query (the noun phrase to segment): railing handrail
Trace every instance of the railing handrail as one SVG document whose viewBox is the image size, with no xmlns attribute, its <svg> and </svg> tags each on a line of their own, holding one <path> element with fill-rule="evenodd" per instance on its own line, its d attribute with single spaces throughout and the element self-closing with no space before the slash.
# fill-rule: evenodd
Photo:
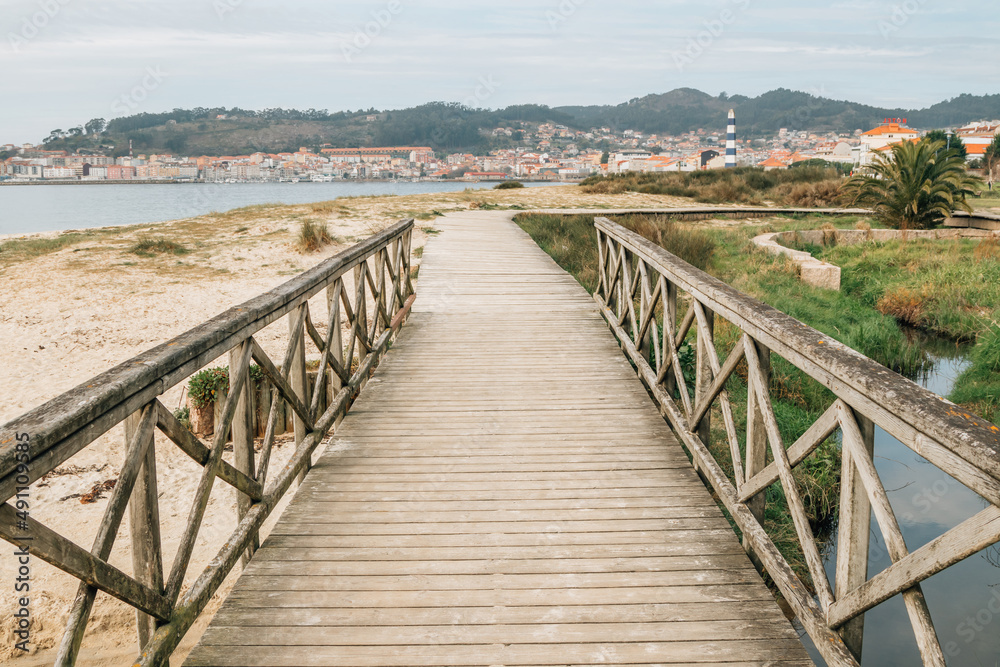
<svg viewBox="0 0 1000 667">
<path fill-rule="evenodd" d="M 945 658 L 920 584 L 924 580 L 1000 540 L 1000 430 L 799 321 L 744 294 L 606 218 L 595 219 L 599 254 L 599 280 L 593 298 L 678 438 L 743 535 L 744 546 L 771 577 L 829 665 L 857 667 L 862 648 L 864 613 L 884 601 L 901 594 L 924 665 L 944 666 Z M 989 502 L 985 509 L 910 552 L 874 459 L 875 424 Z M 841 433 L 840 511 L 835 578 L 831 583 L 793 471 L 837 431 Z M 836 399 L 792 444 L 785 443 L 771 396 L 771 358 L 772 352 L 829 389 Z M 815 588 L 815 599 L 764 528 L 767 489 L 780 483 L 806 568 Z M 744 390 L 728 383 L 742 363 L 746 373 L 746 438 L 741 442 L 729 393 Z M 869 578 L 870 519 L 875 516 L 892 564 Z M 717 315 L 742 333 L 722 362 L 714 330 Z M 678 351 L 692 333 L 697 341 L 693 398 Z M 713 435 L 714 408 L 720 412 L 725 432 Z M 679 291 L 688 293 L 687 311 L 680 322 Z M 723 439 L 733 466 L 728 473 L 717 458 L 726 458 Z"/>
<path fill-rule="evenodd" d="M 310 470 L 313 453 L 348 410 L 402 325 L 414 301 L 410 258 L 414 221 L 410 219 L 395 224 L 280 285 L 104 373 L 0 428 L 0 537 L 81 581 L 55 661 L 61 667 L 68 667 L 76 662 L 98 591 L 114 596 L 136 609 L 141 665 L 162 666 L 238 562 L 248 562 L 259 545 L 263 523 L 292 485 Z M 30 516 L 29 485 L 119 424 L 124 424 L 125 455 L 90 551 Z M 201 467 L 187 519 L 168 573 L 164 568 L 156 463 L 157 431 L 162 445 L 174 445 Z M 219 402 L 210 445 L 194 435 L 161 401 L 164 392 L 228 351 L 229 389 Z M 236 490 L 237 526 L 194 581 L 187 576 L 216 480 Z M 281 361 L 271 360 L 254 335 L 286 315 L 288 319 L 288 343 Z M 132 551 L 132 575 L 108 561 L 127 511 Z M 269 470 L 276 437 L 291 421 L 296 449 L 275 473 Z M 325 333 L 310 318 L 310 298 L 326 289 Z M 264 427 L 258 460 L 254 431 L 258 390 Z M 308 341 L 321 353 L 314 379 L 307 370 L 306 355 Z M 258 387 L 251 381 L 251 362 L 256 362 L 265 379 Z M 232 462 L 223 458 L 227 442 L 232 442 Z M 350 285 L 346 273 L 353 268 L 354 278 Z"/>
<path fill-rule="evenodd" d="M 229 309 L 207 321 L 98 375 L 0 427 L 0 503 L 13 496 L 18 467 L 15 435 L 19 433 L 31 433 L 31 483 L 41 478 L 126 417 L 241 341 L 282 317 L 317 293 L 332 279 L 347 272 L 379 248 L 402 236 L 414 226 L 413 219 L 399 222 L 309 269 L 271 290 Z"/>
<path fill-rule="evenodd" d="M 685 291 L 698 296 L 731 321 L 828 388 L 838 397 L 849 398 L 852 405 L 889 433 L 931 461 L 935 453 L 918 446 L 917 434 L 930 438 L 1000 484 L 1000 429 L 983 418 L 962 411 L 959 407 L 828 336 L 780 311 L 741 292 L 722 281 L 684 262 L 661 247 L 606 218 L 600 217 L 594 221 L 597 228 L 623 242 L 634 252 L 652 265 L 672 274 Z M 988 488 L 973 489 L 992 502 L 1000 504 L 1000 495 Z"/>
</svg>

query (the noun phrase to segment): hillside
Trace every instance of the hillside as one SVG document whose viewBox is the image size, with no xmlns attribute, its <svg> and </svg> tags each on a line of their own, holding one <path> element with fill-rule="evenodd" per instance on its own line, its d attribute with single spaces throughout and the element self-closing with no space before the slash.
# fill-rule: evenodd
<svg viewBox="0 0 1000 667">
<path fill-rule="evenodd" d="M 157 114 L 146 113 L 110 120 L 97 119 L 69 131 L 55 130 L 45 142 L 48 149 L 104 149 L 119 155 L 127 152 L 130 139 L 136 152 L 166 152 L 185 155 L 218 155 L 289 151 L 328 144 L 338 147 L 384 145 L 427 145 L 441 152 L 468 151 L 479 152 L 518 145 L 534 145 L 525 135 L 546 121 L 581 131 L 604 126 L 616 131 L 631 129 L 646 133 L 677 134 L 701 128 L 723 130 L 727 111 L 735 108 L 741 137 L 767 136 L 783 129 L 846 132 L 871 128 L 887 117 L 907 117 L 910 126 L 925 129 L 951 127 L 982 119 L 1000 118 L 1000 95 L 964 95 L 918 110 L 880 108 L 853 102 L 819 97 L 803 92 L 779 89 L 751 98 L 744 96 L 712 96 L 694 89 L 682 88 L 663 94 L 650 95 L 613 106 L 567 106 L 552 108 L 540 105 L 519 105 L 497 110 L 471 109 L 460 105 L 436 102 L 402 110 L 378 111 L 374 109 L 336 112 L 269 109 L 260 111 L 218 108 L 179 109 Z M 513 136 L 493 136 L 491 130 L 499 126 L 514 127 Z"/>
</svg>

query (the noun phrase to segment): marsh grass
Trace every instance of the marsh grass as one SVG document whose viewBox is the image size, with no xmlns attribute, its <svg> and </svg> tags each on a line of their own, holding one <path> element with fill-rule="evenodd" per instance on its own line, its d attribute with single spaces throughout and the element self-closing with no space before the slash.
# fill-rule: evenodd
<svg viewBox="0 0 1000 667">
<path fill-rule="evenodd" d="M 911 239 L 907 241 L 874 242 L 823 249 L 820 258 L 840 266 L 843 271 L 842 290 L 865 304 L 909 324 L 947 338 L 969 341 L 975 340 L 1000 311 L 1000 245 L 996 241 Z"/>
<path fill-rule="evenodd" d="M 631 192 L 692 198 L 702 203 L 761 205 L 770 202 L 788 206 L 817 207 L 837 206 L 843 202 L 841 189 L 845 179 L 835 167 L 804 166 L 791 169 L 767 171 L 754 167 L 743 167 L 735 169 L 686 172 L 633 172 L 603 176 L 592 176 L 581 183 L 582 191 L 593 194 L 617 194 Z"/>
<path fill-rule="evenodd" d="M 976 343 L 969 356 L 971 366 L 958 378 L 949 399 L 995 423 L 1000 417 L 1000 342 L 1000 243 L 992 238 L 984 240 L 947 240 L 911 239 L 907 241 L 874 242 L 824 249 L 820 257 L 843 268 L 842 291 L 856 300 L 900 321 L 944 338 Z"/>
</svg>

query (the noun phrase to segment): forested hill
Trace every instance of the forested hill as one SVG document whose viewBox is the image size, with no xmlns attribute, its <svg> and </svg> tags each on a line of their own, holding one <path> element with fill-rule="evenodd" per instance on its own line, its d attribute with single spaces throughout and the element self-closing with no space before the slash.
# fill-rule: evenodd
<svg viewBox="0 0 1000 667">
<path fill-rule="evenodd" d="M 343 111 L 266 109 L 254 110 L 215 108 L 178 109 L 163 113 L 144 113 L 116 118 L 106 123 L 100 118 L 68 130 L 54 130 L 45 142 L 49 149 L 106 149 L 123 155 L 130 140 L 136 153 L 161 152 L 216 155 L 285 151 L 330 144 L 336 147 L 383 145 L 426 145 L 443 152 L 464 151 L 478 152 L 516 145 L 534 145 L 530 136 L 540 123 L 553 123 L 577 130 L 606 127 L 618 132 L 629 128 L 646 133 L 675 134 L 702 128 L 724 131 L 728 109 L 735 108 L 741 136 L 771 135 L 781 128 L 845 132 L 869 129 L 888 117 L 906 117 L 911 127 L 930 129 L 958 126 L 975 120 L 1000 118 L 1000 95 L 964 95 L 918 110 L 879 108 L 847 101 L 839 101 L 781 88 L 753 98 L 742 96 L 711 95 L 692 89 L 678 89 L 667 93 L 637 98 L 615 106 L 568 106 L 552 108 L 540 105 L 519 105 L 497 110 L 472 109 L 456 104 L 432 103 L 408 109 Z M 492 134 L 497 127 L 513 128 L 513 136 Z"/>
<path fill-rule="evenodd" d="M 612 126 L 618 129 L 634 129 L 649 133 L 677 134 L 708 125 L 706 119 L 724 118 L 730 108 L 735 110 L 741 132 L 751 135 L 771 134 L 781 129 L 852 132 L 856 129 L 868 130 L 886 118 L 906 118 L 911 127 L 931 129 L 959 126 L 976 120 L 1000 118 L 1000 95 L 975 96 L 963 95 L 920 110 L 880 108 L 848 101 L 840 101 L 785 89 L 777 89 L 753 98 L 740 95 L 728 96 L 711 96 L 695 89 L 677 89 L 661 95 L 651 95 L 614 106 L 561 107 L 557 110 L 573 116 L 578 124 L 593 126 Z"/>
</svg>

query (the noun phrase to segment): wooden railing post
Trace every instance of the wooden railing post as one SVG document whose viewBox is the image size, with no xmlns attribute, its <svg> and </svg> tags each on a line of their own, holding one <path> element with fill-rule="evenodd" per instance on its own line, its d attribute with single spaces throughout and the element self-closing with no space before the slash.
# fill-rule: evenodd
<svg viewBox="0 0 1000 667">
<path fill-rule="evenodd" d="M 238 397 L 235 416 L 232 425 L 232 437 L 235 468 L 251 478 L 255 478 L 254 449 L 254 433 L 252 417 L 253 403 L 251 399 L 253 392 L 253 381 L 248 377 Z M 244 357 L 244 348 L 249 344 L 245 342 L 229 351 L 229 378 L 235 378 L 239 370 L 240 359 Z M 242 520 L 250 509 L 253 500 L 244 493 L 237 492 L 237 520 Z M 241 558 L 244 568 L 259 545 L 259 536 L 255 535 L 251 545 Z"/>
<path fill-rule="evenodd" d="M 307 335 L 303 326 L 300 330 L 297 326 L 298 320 L 304 316 L 303 311 L 307 308 L 307 304 L 302 304 L 291 312 L 288 319 L 290 336 L 295 336 L 297 329 L 299 330 L 297 340 L 289 340 L 289 345 L 297 345 L 295 351 L 291 358 L 289 373 L 289 385 L 297 397 L 306 405 L 311 404 L 308 395 L 308 381 L 305 360 L 305 339 Z M 300 416 L 293 411 L 293 426 L 296 448 L 300 445 L 306 436 L 306 427 Z M 311 461 L 309 459 L 297 478 L 299 484 L 303 481 L 311 466 Z"/>
<path fill-rule="evenodd" d="M 129 501 L 129 521 L 134 579 L 161 594 L 164 589 L 164 582 L 156 474 L 155 443 L 150 441 Z M 157 628 L 156 618 L 137 610 L 137 636 L 140 650 L 145 646 Z M 125 419 L 125 442 L 130 443 L 140 427 L 142 412 L 136 412 Z"/>
<path fill-rule="evenodd" d="M 845 448 L 842 459 L 840 511 L 838 525 L 836 574 L 835 578 L 836 598 L 840 598 L 867 581 L 870 534 L 871 504 L 853 459 Z M 862 653 L 864 618 L 863 613 L 844 624 L 839 631 L 845 644 L 860 663 Z M 862 444 L 869 457 L 874 455 L 874 423 L 856 411 L 852 411 L 862 436 Z"/>
<path fill-rule="evenodd" d="M 709 392 L 713 382 L 713 373 L 709 355 L 710 355 L 709 346 L 714 346 L 714 313 L 706 308 L 704 312 L 707 328 L 703 332 L 699 326 L 697 336 L 696 354 L 695 405 L 700 404 Z M 704 416 L 697 430 L 697 435 L 708 449 L 711 443 L 711 414 L 709 410 Z M 699 469 L 696 458 L 694 468 Z M 691 307 L 697 307 L 693 302 Z"/>
<path fill-rule="evenodd" d="M 366 345 L 358 348 L 359 367 L 364 364 L 368 356 L 368 352 L 365 346 L 371 344 L 368 339 L 367 292 L 366 284 L 368 269 L 367 261 L 364 261 L 354 269 L 354 276 L 356 295 L 356 306 L 354 315 L 356 324 L 356 334 Z M 362 380 L 361 388 L 365 387 L 366 381 Z"/>
<path fill-rule="evenodd" d="M 768 447 L 763 414 L 755 393 L 748 391 L 745 481 L 749 480 L 767 466 L 766 458 Z M 756 341 L 752 341 L 758 355 L 760 370 L 766 385 L 770 387 L 770 349 Z M 763 525 L 766 506 L 766 491 L 747 501 L 747 506 L 758 522 Z M 762 571 L 762 565 L 750 545 L 748 540 L 744 537 L 743 544 L 756 568 Z"/>
<path fill-rule="evenodd" d="M 339 279 L 327 288 L 327 302 L 330 315 L 329 319 L 332 329 L 330 333 L 329 356 L 342 367 L 344 367 L 344 355 L 341 326 L 341 303 L 343 288 L 343 280 Z M 331 369 L 329 372 L 330 376 L 328 403 L 332 404 L 337 394 L 344 385 L 340 375 Z M 346 370 L 350 371 L 350 363 L 348 359 Z M 338 424 L 343 417 L 337 419 Z"/>
<path fill-rule="evenodd" d="M 670 365 L 675 342 L 667 333 L 676 331 L 677 323 L 677 297 L 678 293 L 676 284 L 667 279 L 666 283 L 667 287 L 665 298 L 663 341 L 663 364 Z M 673 373 L 666 372 L 664 387 L 669 396 L 673 397 L 678 385 L 677 380 Z"/>
</svg>

